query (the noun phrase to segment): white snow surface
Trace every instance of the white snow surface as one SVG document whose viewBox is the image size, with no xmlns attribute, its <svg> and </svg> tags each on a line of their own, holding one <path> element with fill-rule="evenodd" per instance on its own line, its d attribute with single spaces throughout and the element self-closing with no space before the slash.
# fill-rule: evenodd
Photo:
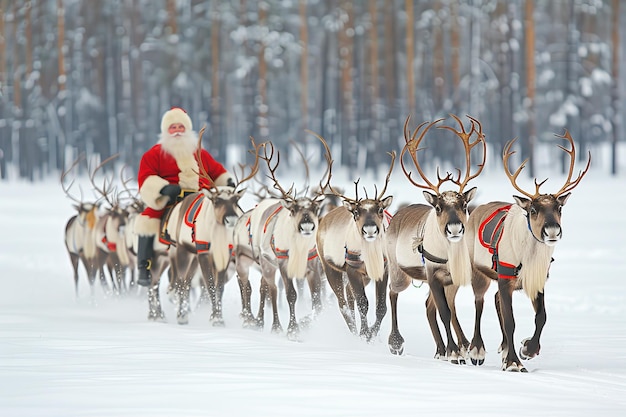
<svg viewBox="0 0 626 417">
<path fill-rule="evenodd" d="M 388 310 L 377 338 L 369 343 L 350 333 L 327 286 L 324 310 L 301 335 L 297 342 L 270 331 L 271 315 L 266 307 L 266 328 L 262 332 L 241 328 L 239 288 L 235 276 L 227 283 L 224 298 L 225 327 L 214 327 L 209 323 L 210 305 L 201 303 L 193 311 L 188 325 L 177 325 L 173 304 L 162 295 L 167 322 L 149 322 L 145 293 L 109 298 L 96 283 L 96 303 L 91 303 L 85 272 L 81 270 L 79 298 L 75 297 L 70 263 L 63 242 L 63 230 L 74 209 L 55 178 L 33 184 L 17 181 L 0 183 L 0 415 L 8 417 L 35 416 L 363 416 L 612 416 L 625 416 L 626 402 L 626 298 L 625 179 L 594 175 L 592 171 L 573 192 L 563 211 L 563 240 L 557 245 L 545 293 L 548 320 L 541 341 L 541 355 L 524 362 L 529 373 L 508 373 L 500 370 L 501 358 L 497 351 L 501 336 L 495 313 L 493 283 L 486 297 L 483 330 L 488 355 L 484 366 L 456 365 L 432 358 L 436 349 L 424 314 L 428 285 L 410 287 L 399 296 L 399 325 L 406 342 L 403 356 L 392 356 L 387 346 L 391 316 Z M 492 172 L 474 181 L 479 188 L 477 203 L 496 199 L 510 201 L 515 192 L 504 176 Z M 533 335 L 534 317 L 529 299 L 519 291 L 514 297 L 516 350 L 523 338 Z M 422 193 L 396 172 L 387 192 L 396 196 L 392 210 L 403 202 L 424 202 Z M 457 299 L 459 319 L 469 339 L 473 333 L 474 305 L 470 287 L 460 289 Z M 311 312 L 308 288 L 298 298 L 298 318 Z M 283 293 L 279 294 L 282 326 L 286 328 L 289 315 Z M 564 180 L 555 175 L 541 189 L 555 192 Z M 258 307 L 258 273 L 253 273 L 253 313 Z M 373 285 L 368 286 L 371 318 L 374 310 Z M 243 200 L 243 209 L 252 208 L 252 200 Z"/>
</svg>

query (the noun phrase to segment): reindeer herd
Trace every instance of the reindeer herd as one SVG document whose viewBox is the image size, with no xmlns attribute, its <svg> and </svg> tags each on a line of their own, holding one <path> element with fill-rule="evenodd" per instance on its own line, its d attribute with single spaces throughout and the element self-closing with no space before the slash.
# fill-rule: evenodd
<svg viewBox="0 0 626 417">
<path fill-rule="evenodd" d="M 471 207 L 478 187 L 467 187 L 481 175 L 486 163 L 487 145 L 480 121 L 471 117 L 464 123 L 458 116 L 450 115 L 458 127 L 446 126 L 443 119 L 421 124 L 411 133 L 408 117 L 404 125 L 404 144 L 398 156 L 402 172 L 410 184 L 423 190 L 424 203 L 415 202 L 390 213 L 393 196 L 386 194 L 396 160 L 396 152 L 390 153 L 389 169 L 383 184 L 374 184 L 371 198 L 363 185 L 364 196 L 359 196 L 360 180 L 354 182 L 354 198 L 332 183 L 333 156 L 323 137 L 309 131 L 323 145 L 326 168 L 317 187 L 285 185 L 279 182 L 280 154 L 270 141 L 258 144 L 251 138 L 254 163 L 240 166 L 241 178 L 234 187 L 217 187 L 190 194 L 176 204 L 161 228 L 152 269 L 153 281 L 147 292 L 149 320 L 165 319 L 159 293 L 161 278 L 167 277 L 169 298 L 175 303 L 178 324 L 187 324 L 192 311 L 190 299 L 196 276 L 211 306 L 210 323 L 223 327 L 222 299 L 226 283 L 236 274 L 241 297 L 241 319 L 243 327 L 263 329 L 266 301 L 272 305 L 272 332 L 284 332 L 279 316 L 279 295 L 283 288 L 289 311 L 286 336 L 297 341 L 302 327 L 310 325 L 323 308 L 325 288 L 330 287 L 349 331 L 368 341 L 375 339 L 387 312 L 387 290 L 391 312 L 391 330 L 387 341 L 391 353 L 399 355 L 404 352 L 404 339 L 399 331 L 398 296 L 414 282 L 427 282 L 426 316 L 435 344 L 435 357 L 457 364 L 483 365 L 486 351 L 480 328 L 485 296 L 491 282 L 496 282 L 495 304 L 502 334 L 500 349 L 503 370 L 527 372 L 522 362 L 539 354 L 541 333 L 546 321 L 544 291 L 555 246 L 562 237 L 561 212 L 571 193 L 589 170 L 591 159 L 589 152 L 585 168 L 573 179 L 576 156 L 575 143 L 567 131 L 561 137 L 569 146 L 559 146 L 569 157 L 569 171 L 564 185 L 554 193 L 540 193 L 540 187 L 547 181 L 535 182 L 535 192 L 525 191 L 516 183 L 527 159 L 512 172 L 509 166 L 515 139 L 506 144 L 501 158 L 505 175 L 519 195 L 513 195 L 513 202 L 495 201 Z M 68 182 L 69 173 L 80 163 L 77 159 L 60 177 L 63 190 L 75 203 L 76 214 L 67 221 L 64 241 L 73 267 L 76 297 L 79 293 L 79 264 L 86 270 L 92 300 L 97 279 L 107 295 L 139 290 L 135 284 L 136 239 L 132 223 L 145 206 L 128 186 L 130 180 L 121 178 L 122 189 L 119 193 L 114 180 L 105 176 L 101 185 L 95 180 L 112 157 L 95 167 L 88 176 L 97 199 L 87 202 L 71 193 L 73 181 Z M 450 132 L 445 138 L 460 139 L 465 163 L 444 175 L 437 168 L 436 179 L 428 178 L 418 157 L 431 128 Z M 522 289 L 529 297 L 535 312 L 535 333 L 522 341 L 520 351 L 515 350 L 512 293 Z M 455 297 L 460 287 L 471 285 L 475 301 L 474 335 L 467 339 L 456 314 Z M 240 206 L 240 200 L 254 178 L 265 193 L 255 192 L 258 202 L 246 212 Z M 307 282 L 312 313 L 298 320 L 296 302 Z M 255 316 L 252 308 L 250 270 L 259 270 L 259 306 Z M 369 302 L 365 287 L 372 281 L 375 288 L 375 321 L 368 323 Z M 259 181 L 262 164 L 267 174 Z"/>
</svg>

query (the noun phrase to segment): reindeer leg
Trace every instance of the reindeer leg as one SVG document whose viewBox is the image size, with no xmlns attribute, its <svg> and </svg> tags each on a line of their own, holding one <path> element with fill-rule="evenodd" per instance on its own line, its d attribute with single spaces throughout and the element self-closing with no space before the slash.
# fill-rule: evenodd
<svg viewBox="0 0 626 417">
<path fill-rule="evenodd" d="M 191 280 L 195 271 L 195 268 L 191 268 L 191 254 L 182 249 L 178 249 L 176 253 L 176 258 L 175 262 L 172 262 L 171 271 L 177 271 L 171 275 L 175 281 L 175 289 L 177 296 L 177 307 L 177 320 L 178 324 L 183 325 L 188 324 L 190 309 L 190 292 Z"/>
<path fill-rule="evenodd" d="M 258 329 L 263 329 L 264 325 L 264 308 L 266 299 L 269 291 L 268 286 L 264 278 L 262 277 L 260 282 L 260 286 L 259 290 L 260 296 L 259 309 L 257 315 L 256 321 Z"/>
<path fill-rule="evenodd" d="M 457 337 L 457 342 L 459 347 L 460 353 L 460 363 L 465 365 L 465 357 L 466 357 L 469 345 L 469 342 L 464 333 L 460 325 L 456 312 L 455 298 L 458 291 L 459 287 L 454 285 L 449 285 L 444 287 L 447 303 L 450 309 L 451 313 L 451 323 L 455 333 Z"/>
<path fill-rule="evenodd" d="M 389 296 L 391 308 L 391 322 L 392 328 L 388 340 L 388 345 L 390 350 L 392 354 L 398 355 L 402 355 L 404 350 L 404 339 L 399 331 L 398 325 L 397 314 L 397 307 L 398 297 L 399 293 L 390 289 Z"/>
<path fill-rule="evenodd" d="M 251 311 L 251 295 L 252 291 L 251 284 L 249 280 L 249 269 L 251 265 L 249 258 L 245 258 L 242 256 L 238 256 L 236 263 L 236 269 L 241 298 L 242 308 L 240 315 L 243 323 L 243 327 L 249 327 L 253 325 L 254 321 L 254 317 Z"/>
<path fill-rule="evenodd" d="M 484 296 L 489 287 L 491 280 L 488 276 L 474 268 L 472 279 L 472 287 L 474 295 L 475 309 L 475 313 L 474 334 L 469 347 L 469 355 L 473 365 L 483 365 L 485 359 L 486 353 L 481 331 L 481 321 L 484 308 Z"/>
<path fill-rule="evenodd" d="M 539 354 L 540 348 L 540 337 L 544 326 L 546 322 L 546 317 L 544 293 L 540 292 L 532 303 L 535 311 L 535 331 L 532 337 L 522 341 L 522 346 L 519 353 L 522 359 L 527 360 L 532 358 Z"/>
<path fill-rule="evenodd" d="M 164 320 L 165 316 L 162 309 L 159 292 L 160 282 L 160 277 L 167 265 L 162 259 L 164 255 L 154 255 L 154 263 L 151 268 L 152 274 L 152 280 L 150 285 L 148 288 L 148 293 L 149 311 L 148 320 L 155 321 Z"/>
<path fill-rule="evenodd" d="M 219 322 L 214 322 L 214 326 L 218 325 L 219 326 L 224 326 L 223 313 L 223 295 L 227 278 L 227 269 L 220 271 L 216 271 L 217 280 L 216 287 L 216 291 L 217 309 L 219 316 Z M 214 263 L 211 264 L 214 265 Z"/>
<path fill-rule="evenodd" d="M 284 284 L 285 289 L 285 293 L 289 308 L 289 321 L 287 329 L 287 335 L 288 339 L 293 340 L 297 340 L 299 333 L 299 327 L 296 318 L 296 314 L 295 309 L 297 297 L 297 291 L 295 287 L 292 279 L 284 278 L 288 275 L 283 275 L 282 279 Z"/>
<path fill-rule="evenodd" d="M 216 284 L 217 278 L 214 274 L 214 268 L 213 261 L 209 253 L 204 252 L 197 255 L 198 260 L 204 280 L 208 290 L 211 301 L 212 308 L 212 312 L 210 316 L 210 322 L 212 322 L 214 326 L 219 326 L 221 317 L 220 306 L 218 306 L 218 301 L 217 286 Z"/>
<path fill-rule="evenodd" d="M 94 305 L 96 304 L 95 293 L 95 284 L 97 272 L 92 261 L 92 260 L 85 258 L 83 254 L 81 257 L 82 261 L 87 273 L 87 277 L 90 288 L 90 302 Z"/>
<path fill-rule="evenodd" d="M 80 258 L 78 254 L 70 252 L 68 252 L 69 254 L 74 273 L 75 295 L 75 296 L 78 300 L 79 296 L 79 275 L 78 271 L 79 267 L 79 262 Z"/>
<path fill-rule="evenodd" d="M 449 361 L 454 364 L 458 364 L 462 362 L 459 360 L 460 352 L 458 346 L 454 340 L 451 328 L 451 312 L 446 297 L 443 283 L 448 272 L 442 268 L 434 269 L 433 274 L 429 274 L 429 284 L 440 317 L 445 328 L 447 340 L 446 355 Z"/>
<path fill-rule="evenodd" d="M 329 266 L 325 266 L 324 269 L 327 280 L 331 288 L 336 296 L 340 312 L 342 315 L 350 331 L 354 334 L 356 334 L 356 326 L 354 313 L 355 312 L 348 307 L 344 291 L 343 278 L 343 273 Z"/>
<path fill-rule="evenodd" d="M 512 295 L 515 288 L 515 280 L 498 279 L 498 290 L 500 301 L 500 310 L 507 347 L 506 351 L 503 351 L 503 357 L 502 369 L 506 371 L 513 371 L 528 372 L 517 355 L 514 348 L 514 337 L 515 323 L 512 306 Z"/>
<path fill-rule="evenodd" d="M 269 295 L 272 306 L 273 313 L 272 332 L 277 333 L 281 333 L 283 330 L 279 320 L 277 299 L 278 289 L 276 283 L 276 275 L 277 267 L 271 260 L 264 257 L 261 257 L 259 262 L 261 267 L 263 280 L 266 284 L 267 294 Z"/>
<path fill-rule="evenodd" d="M 322 301 L 321 287 L 322 287 L 321 281 L 321 277 L 319 273 L 319 261 L 317 258 L 309 262 L 306 275 L 311 297 L 313 315 L 315 316 L 321 312 L 323 306 Z"/>
<path fill-rule="evenodd" d="M 360 336 L 363 337 L 369 338 L 369 328 L 367 320 L 367 315 L 369 307 L 369 303 L 365 291 L 363 282 L 364 276 L 360 271 L 348 265 L 346 269 L 349 282 L 359 311 L 360 319 Z"/>
<path fill-rule="evenodd" d="M 96 272 L 99 277 L 103 291 L 106 297 L 111 296 L 111 290 L 108 284 L 106 279 L 105 268 L 107 253 L 100 249 L 98 249 L 96 256 L 94 261 L 95 263 Z"/>
<path fill-rule="evenodd" d="M 495 305 L 501 331 L 502 339 L 500 345 L 498 349 L 498 353 L 503 353 L 508 349 L 506 336 L 503 319 L 502 315 L 501 306 L 500 292 L 498 290 L 494 296 Z"/>
<path fill-rule="evenodd" d="M 388 276 L 387 272 L 385 272 L 382 280 L 376 282 L 376 318 L 374 324 L 371 326 L 368 338 L 370 340 L 377 336 L 381 324 L 383 319 L 386 314 L 387 310 L 386 300 L 387 292 Z"/>
<path fill-rule="evenodd" d="M 272 332 L 277 333 L 282 333 L 283 331 L 282 325 L 280 323 L 278 312 L 277 298 L 278 290 L 274 280 L 270 281 L 272 282 L 268 282 L 268 288 L 273 311 L 273 315 Z"/>
<path fill-rule="evenodd" d="M 440 331 L 437 321 L 437 308 L 433 294 L 432 289 L 431 289 L 428 294 L 427 298 L 425 302 L 426 314 L 430 329 L 434 340 L 436 345 L 436 352 L 434 358 L 437 359 L 446 359 L 446 347 L 442 337 Z"/>
</svg>

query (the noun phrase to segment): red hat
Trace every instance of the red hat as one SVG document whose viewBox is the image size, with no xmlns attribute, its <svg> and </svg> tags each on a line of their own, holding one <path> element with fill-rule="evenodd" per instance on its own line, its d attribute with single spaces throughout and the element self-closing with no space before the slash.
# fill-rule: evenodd
<svg viewBox="0 0 626 417">
<path fill-rule="evenodd" d="M 167 133 L 169 128 L 172 124 L 179 123 L 183 124 L 187 132 L 192 130 L 192 122 L 189 116 L 186 111 L 179 107 L 172 107 L 170 110 L 166 111 L 162 117 L 161 124 L 161 133 Z"/>
</svg>

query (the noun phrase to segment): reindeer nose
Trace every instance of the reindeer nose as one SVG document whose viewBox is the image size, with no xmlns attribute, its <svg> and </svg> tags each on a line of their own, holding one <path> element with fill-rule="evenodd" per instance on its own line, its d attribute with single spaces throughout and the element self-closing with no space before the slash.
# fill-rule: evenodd
<svg viewBox="0 0 626 417">
<path fill-rule="evenodd" d="M 549 246 L 555 245 L 562 237 L 562 230 L 559 224 L 550 224 L 543 227 L 542 233 L 542 239 L 545 244 Z"/>
<path fill-rule="evenodd" d="M 370 241 L 375 240 L 379 232 L 378 226 L 374 225 L 364 225 L 362 228 L 362 234 L 364 238 L 366 241 Z"/>
<path fill-rule="evenodd" d="M 451 223 L 446 224 L 446 236 L 449 241 L 455 242 L 461 239 L 464 233 L 464 227 L 463 223 L 459 222 Z"/>
<path fill-rule="evenodd" d="M 301 234 L 307 236 L 312 234 L 315 229 L 315 224 L 312 222 L 301 222 L 299 228 Z"/>
<path fill-rule="evenodd" d="M 236 222 L 238 218 L 236 215 L 233 215 L 229 216 L 225 216 L 224 219 L 224 225 L 229 228 L 230 228 L 234 227 Z"/>
</svg>

